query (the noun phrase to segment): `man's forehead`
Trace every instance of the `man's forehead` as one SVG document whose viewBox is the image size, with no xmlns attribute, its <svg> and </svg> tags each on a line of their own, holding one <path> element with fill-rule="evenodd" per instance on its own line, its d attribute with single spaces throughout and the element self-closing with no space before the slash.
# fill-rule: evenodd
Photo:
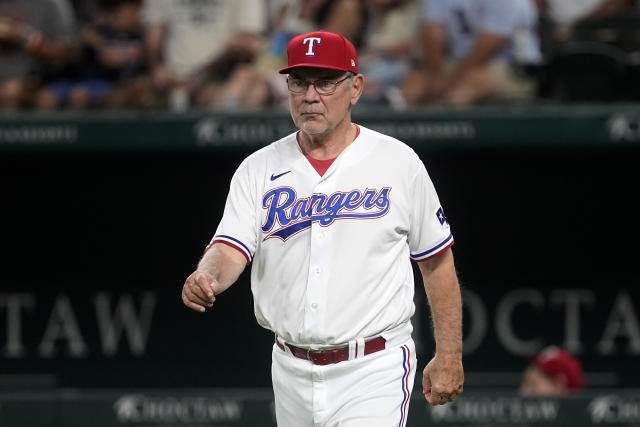
<svg viewBox="0 0 640 427">
<path fill-rule="evenodd" d="M 290 71 L 289 75 L 294 78 L 333 78 L 341 75 L 345 73 L 344 71 L 332 69 L 311 67 L 298 67 Z"/>
</svg>

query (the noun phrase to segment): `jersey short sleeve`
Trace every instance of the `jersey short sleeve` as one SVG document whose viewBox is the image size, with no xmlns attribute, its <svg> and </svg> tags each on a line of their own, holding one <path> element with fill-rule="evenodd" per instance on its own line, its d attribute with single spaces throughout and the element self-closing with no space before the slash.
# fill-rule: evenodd
<svg viewBox="0 0 640 427">
<path fill-rule="evenodd" d="M 256 224 L 256 202 L 255 191 L 248 168 L 246 159 L 236 171 L 231 181 L 229 193 L 227 198 L 223 215 L 215 234 L 206 249 L 217 243 L 225 244 L 238 250 L 244 255 L 248 263 L 252 261 L 258 242 L 258 230 Z"/>
<path fill-rule="evenodd" d="M 411 259 L 418 261 L 423 261 L 435 256 L 449 247 L 453 244 L 453 237 L 447 220 L 432 182 L 422 162 L 416 156 L 416 172 L 411 187 L 412 204 L 410 214 L 410 228 L 408 234 L 408 241 Z"/>
</svg>

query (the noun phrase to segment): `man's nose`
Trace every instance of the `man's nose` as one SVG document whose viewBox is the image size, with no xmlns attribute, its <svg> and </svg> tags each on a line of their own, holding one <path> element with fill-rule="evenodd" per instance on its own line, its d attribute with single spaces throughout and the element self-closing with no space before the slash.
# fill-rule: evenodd
<svg viewBox="0 0 640 427">
<path fill-rule="evenodd" d="M 316 89 L 314 84 L 310 82 L 309 83 L 305 92 L 304 96 L 304 100 L 308 102 L 312 102 L 318 100 L 320 96 Z"/>
</svg>

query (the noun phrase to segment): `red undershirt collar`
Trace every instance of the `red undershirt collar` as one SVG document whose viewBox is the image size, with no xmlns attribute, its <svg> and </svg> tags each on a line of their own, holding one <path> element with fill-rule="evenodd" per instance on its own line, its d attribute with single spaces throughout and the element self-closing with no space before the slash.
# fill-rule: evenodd
<svg viewBox="0 0 640 427">
<path fill-rule="evenodd" d="M 324 175 L 336 158 L 329 159 L 323 160 L 315 159 L 307 155 L 304 155 L 320 176 Z M 360 130 L 359 126 L 356 123 L 356 134 L 354 140 L 359 136 Z"/>
</svg>

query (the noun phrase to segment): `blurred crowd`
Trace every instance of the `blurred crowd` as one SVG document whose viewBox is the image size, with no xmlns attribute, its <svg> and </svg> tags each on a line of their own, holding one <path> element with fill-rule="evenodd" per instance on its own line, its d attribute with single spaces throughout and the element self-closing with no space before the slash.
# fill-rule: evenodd
<svg viewBox="0 0 640 427">
<path fill-rule="evenodd" d="M 362 104 L 400 109 L 429 104 L 463 106 L 483 103 L 563 101 L 640 101 L 638 82 L 640 63 L 640 0 L 625 0 L 0 0 L 0 109 L 58 110 L 164 108 L 176 111 L 207 109 L 216 111 L 256 110 L 286 106 L 287 90 L 276 70 L 286 62 L 286 43 L 297 34 L 321 29 L 343 34 L 358 47 L 360 71 L 365 74 L 367 85 Z"/>
</svg>

